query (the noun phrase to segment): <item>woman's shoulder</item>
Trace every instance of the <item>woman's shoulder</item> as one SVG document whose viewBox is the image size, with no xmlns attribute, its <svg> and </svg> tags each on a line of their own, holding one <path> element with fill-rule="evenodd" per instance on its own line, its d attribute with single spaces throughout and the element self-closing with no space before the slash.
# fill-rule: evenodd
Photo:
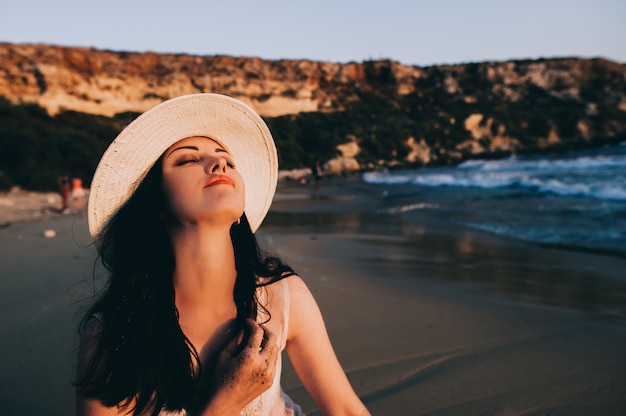
<svg viewBox="0 0 626 416">
<path fill-rule="evenodd" d="M 313 292 L 307 283 L 299 276 L 295 276 L 289 283 L 290 309 L 289 307 L 290 321 L 288 339 L 296 339 L 294 338 L 309 339 L 311 331 L 318 330 L 325 333 L 325 323 L 320 308 Z M 314 285 L 313 290 L 316 290 Z"/>
<path fill-rule="evenodd" d="M 308 287 L 302 278 L 296 274 L 291 274 L 277 280 L 265 282 L 261 281 L 261 287 L 267 291 L 270 299 L 278 297 L 286 297 L 289 299 L 297 298 L 302 296 L 311 295 Z"/>
<path fill-rule="evenodd" d="M 285 319 L 289 320 L 290 313 L 297 304 L 303 300 L 312 296 L 306 284 L 300 276 L 295 274 L 292 274 L 274 281 L 266 283 L 261 282 L 258 294 L 261 305 L 268 309 L 269 313 L 273 315 L 279 313 L 285 315 Z"/>
<path fill-rule="evenodd" d="M 283 280 L 286 280 L 286 285 L 288 290 L 289 296 L 292 302 L 296 302 L 303 297 L 312 297 L 311 291 L 305 282 L 299 275 L 294 274 Z"/>
</svg>

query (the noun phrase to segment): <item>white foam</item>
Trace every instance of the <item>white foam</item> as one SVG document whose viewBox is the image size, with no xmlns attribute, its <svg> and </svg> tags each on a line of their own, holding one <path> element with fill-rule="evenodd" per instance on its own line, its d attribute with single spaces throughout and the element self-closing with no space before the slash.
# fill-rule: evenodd
<svg viewBox="0 0 626 416">
<path fill-rule="evenodd" d="M 456 168 L 425 168 L 413 171 L 393 172 L 373 172 L 363 174 L 363 180 L 368 183 L 386 185 L 414 185 L 434 187 L 453 187 L 491 189 L 518 187 L 530 191 L 566 196 L 576 196 L 607 200 L 626 201 L 626 154 L 616 152 L 612 154 L 581 155 L 577 157 L 554 159 L 523 159 L 515 157 L 498 160 L 473 160 L 465 162 Z"/>
<path fill-rule="evenodd" d="M 392 214 L 410 212 L 410 211 L 426 209 L 433 209 L 438 207 L 434 204 L 424 203 L 418 203 L 416 204 L 411 204 L 403 206 L 396 207 L 383 210 L 383 212 Z"/>
</svg>

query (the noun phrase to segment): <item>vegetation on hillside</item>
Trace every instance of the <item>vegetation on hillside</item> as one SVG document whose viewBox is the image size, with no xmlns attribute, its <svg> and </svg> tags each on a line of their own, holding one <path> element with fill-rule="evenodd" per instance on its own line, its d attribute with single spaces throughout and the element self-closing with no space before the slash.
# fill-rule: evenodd
<svg viewBox="0 0 626 416">
<path fill-rule="evenodd" d="M 82 178 L 88 185 L 100 157 L 112 139 L 122 127 L 135 115 L 125 114 L 110 118 L 74 112 L 63 112 L 54 117 L 50 117 L 45 110 L 35 105 L 12 106 L 5 99 L 0 97 L 0 189 L 6 189 L 16 185 L 28 190 L 57 190 L 57 177 L 64 175 Z"/>
</svg>

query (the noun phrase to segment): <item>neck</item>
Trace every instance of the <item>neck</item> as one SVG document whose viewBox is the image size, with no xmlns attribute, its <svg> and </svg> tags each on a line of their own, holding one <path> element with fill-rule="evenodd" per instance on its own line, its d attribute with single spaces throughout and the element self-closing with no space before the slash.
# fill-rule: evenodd
<svg viewBox="0 0 626 416">
<path fill-rule="evenodd" d="M 234 251 L 228 227 L 219 228 L 211 227 L 203 228 L 197 224 L 178 227 L 170 231 L 175 259 L 176 263 L 173 278 L 176 296 L 176 305 L 180 313 L 191 308 L 196 311 L 217 315 L 229 310 L 234 306 L 233 293 L 237 273 L 235 265 Z"/>
</svg>

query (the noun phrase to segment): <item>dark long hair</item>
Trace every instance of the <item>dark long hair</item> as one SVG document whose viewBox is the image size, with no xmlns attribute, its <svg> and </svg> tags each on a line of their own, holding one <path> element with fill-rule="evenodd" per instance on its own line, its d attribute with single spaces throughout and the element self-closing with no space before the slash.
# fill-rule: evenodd
<svg viewBox="0 0 626 416">
<path fill-rule="evenodd" d="M 97 335 L 95 351 L 89 353 L 87 362 L 80 365 L 83 369 L 75 383 L 77 390 L 83 397 L 96 399 L 106 406 L 134 404 L 133 415 L 149 413 L 156 416 L 163 407 L 169 410 L 188 409 L 196 405 L 202 393 L 200 360 L 198 353 L 179 327 L 172 276 L 176 265 L 171 244 L 164 222 L 169 208 L 162 188 L 161 163 L 157 162 L 128 201 L 107 223 L 96 242 L 100 259 L 109 273 L 109 281 L 102 295 L 87 311 L 78 330 L 85 333 L 90 320 L 98 315 L 102 323 L 102 329 Z M 237 309 L 237 323 L 242 327 L 246 317 L 256 319 L 258 304 L 256 288 L 271 283 L 293 274 L 293 270 L 276 257 L 271 257 L 262 252 L 244 214 L 239 223 L 231 227 L 231 237 L 234 249 L 237 274 L 233 296 Z"/>
</svg>

